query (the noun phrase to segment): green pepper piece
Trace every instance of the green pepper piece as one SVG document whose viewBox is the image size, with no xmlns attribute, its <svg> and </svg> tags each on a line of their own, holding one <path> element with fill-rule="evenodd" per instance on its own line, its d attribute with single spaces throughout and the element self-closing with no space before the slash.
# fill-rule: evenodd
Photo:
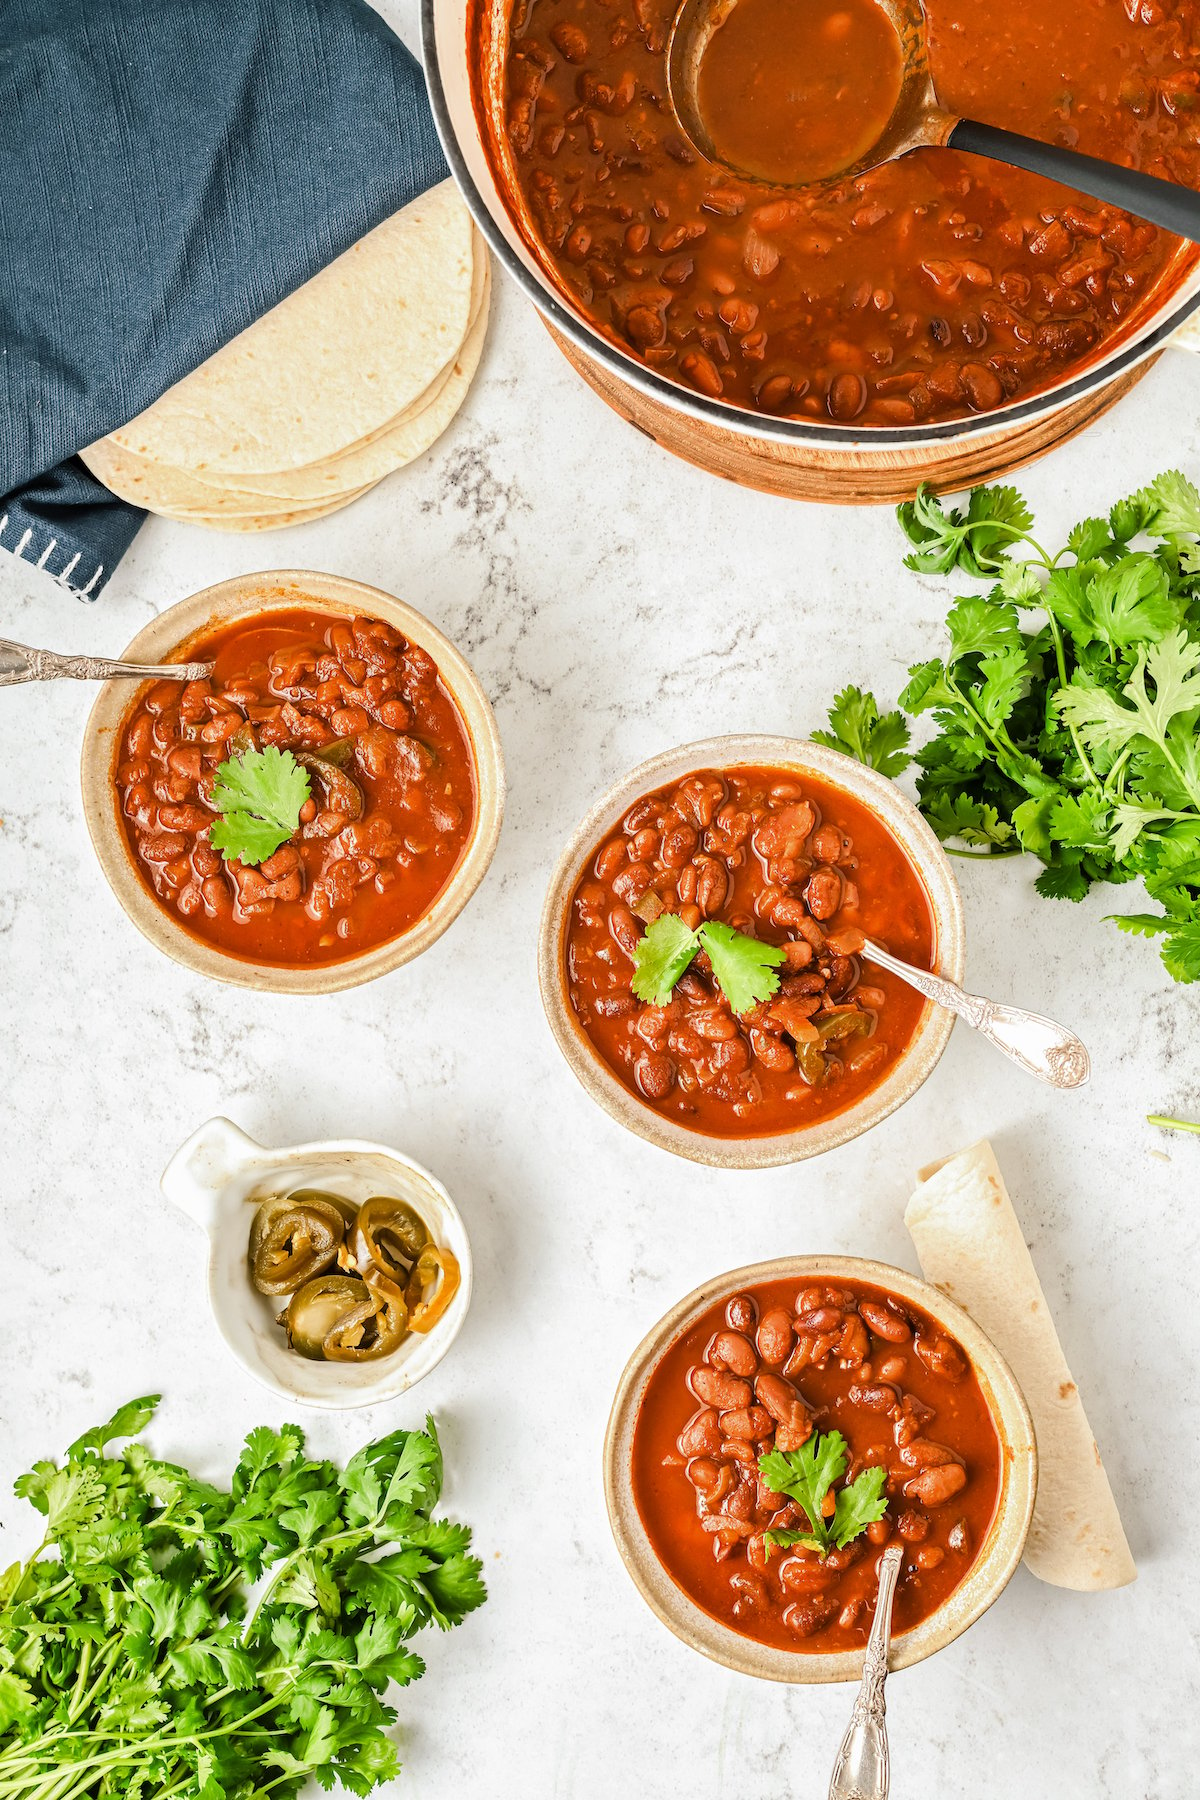
<svg viewBox="0 0 1200 1800">
<path fill-rule="evenodd" d="M 293 754 L 297 762 L 307 770 L 319 786 L 324 809 L 341 814 L 348 820 L 356 820 L 362 817 L 365 807 L 364 793 L 358 782 L 333 762 L 323 758 L 316 753 L 297 749 Z"/>
<path fill-rule="evenodd" d="M 855 1010 L 836 1014 L 817 1023 L 817 1030 L 821 1039 L 827 1041 L 838 1040 L 856 1035 L 867 1035 L 871 1026 L 871 1018 L 867 1013 Z"/>
<path fill-rule="evenodd" d="M 259 1207 L 250 1232 L 249 1257 L 253 1284 L 259 1292 L 269 1295 L 290 1294 L 334 1264 L 346 1231 L 345 1215 L 331 1198 L 309 1191 L 287 1196 L 272 1196 Z"/>
<path fill-rule="evenodd" d="M 391 1196 L 372 1196 L 359 1209 L 352 1238 L 355 1258 L 364 1275 L 373 1265 L 382 1275 L 403 1280 L 430 1240 L 428 1228 L 415 1210 L 406 1202 Z"/>
<path fill-rule="evenodd" d="M 341 1323 L 364 1312 L 373 1314 L 375 1306 L 365 1282 L 358 1277 L 326 1272 L 309 1281 L 294 1294 L 279 1321 L 285 1325 L 289 1347 L 309 1360 L 325 1360 L 325 1340 Z"/>
<path fill-rule="evenodd" d="M 372 1271 L 365 1280 L 366 1298 L 341 1316 L 327 1333 L 322 1345 L 324 1360 L 339 1362 L 355 1362 L 380 1359 L 394 1351 L 408 1333 L 409 1313 L 405 1297 L 394 1283 Z"/>
</svg>

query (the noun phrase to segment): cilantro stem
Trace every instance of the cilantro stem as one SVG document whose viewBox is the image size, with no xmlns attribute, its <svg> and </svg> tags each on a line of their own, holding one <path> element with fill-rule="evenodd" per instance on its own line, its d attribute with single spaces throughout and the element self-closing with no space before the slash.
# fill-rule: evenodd
<svg viewBox="0 0 1200 1800">
<path fill-rule="evenodd" d="M 1168 1130 L 1182 1131 L 1188 1133 L 1200 1134 L 1200 1122 L 1179 1119 L 1162 1115 L 1147 1115 L 1147 1123 Z"/>
<path fill-rule="evenodd" d="M 988 850 L 974 850 L 954 847 L 947 843 L 943 843 L 943 848 L 946 854 L 968 860 L 990 860 L 1020 856 L 1026 853 L 1021 845 L 1005 848 L 998 847 Z"/>
</svg>

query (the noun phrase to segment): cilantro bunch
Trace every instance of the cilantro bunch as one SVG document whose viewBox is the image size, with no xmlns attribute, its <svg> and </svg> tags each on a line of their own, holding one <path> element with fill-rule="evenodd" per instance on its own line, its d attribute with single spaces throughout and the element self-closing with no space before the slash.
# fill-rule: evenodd
<svg viewBox="0 0 1200 1800">
<path fill-rule="evenodd" d="M 447 1630 L 484 1601 L 485 1593 L 466 1527 L 432 1516 L 441 1488 L 442 1458 L 432 1419 L 422 1431 L 397 1431 L 361 1449 L 343 1468 L 305 1457 L 303 1435 L 295 1425 L 251 1431 L 228 1488 L 209 1485 L 131 1441 L 117 1454 L 109 1445 L 144 1430 L 158 1402 L 152 1397 L 133 1401 L 71 1445 L 62 1465 L 40 1462 L 15 1487 L 45 1518 L 44 1538 L 32 1556 L 0 1576 L 0 1795 L 5 1800 L 126 1796 L 131 1800 L 242 1800 L 296 1796 L 309 1777 L 364 1795 L 399 1771 L 395 1748 L 385 1729 L 397 1715 L 383 1697 L 390 1683 L 406 1686 L 424 1671 L 407 1641 L 430 1621 Z"/>
<path fill-rule="evenodd" d="M 886 1513 L 888 1501 L 884 1491 L 888 1471 L 876 1464 L 863 1468 L 853 1482 L 835 1490 L 833 1507 L 827 1517 L 825 1508 L 830 1492 L 842 1478 L 848 1465 L 848 1446 L 841 1432 L 814 1433 L 797 1452 L 768 1451 L 758 1459 L 762 1481 L 776 1494 L 785 1495 L 801 1507 L 809 1524 L 805 1530 L 778 1529 L 764 1534 L 768 1546 L 785 1548 L 800 1544 L 824 1555 L 834 1548 L 842 1549 Z"/>
<path fill-rule="evenodd" d="M 913 547 L 905 566 L 928 573 L 960 572 L 991 586 L 956 599 L 947 617 L 948 654 L 913 667 L 897 711 L 881 713 L 874 696 L 851 687 L 836 696 L 829 730 L 812 735 L 894 776 L 915 759 L 921 811 L 957 854 L 992 856 L 1032 852 L 1046 865 L 1035 886 L 1045 896 L 1080 901 L 1094 882 L 1123 883 L 1139 877 L 1159 910 L 1114 915 L 1121 930 L 1160 939 L 1164 966 L 1180 982 L 1200 979 L 1200 491 L 1179 472 L 1168 472 L 1100 517 L 1083 519 L 1054 556 L 1037 544 L 1026 503 L 1012 487 L 977 488 L 964 509 L 946 509 L 926 487 L 897 513 Z M 906 714 L 932 713 L 937 732 L 910 757 Z"/>
</svg>

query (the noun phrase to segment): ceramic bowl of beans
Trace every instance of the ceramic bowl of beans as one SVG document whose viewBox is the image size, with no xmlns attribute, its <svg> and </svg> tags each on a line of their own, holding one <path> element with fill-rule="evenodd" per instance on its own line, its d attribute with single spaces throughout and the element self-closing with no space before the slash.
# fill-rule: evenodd
<svg viewBox="0 0 1200 1800">
<path fill-rule="evenodd" d="M 81 770 L 85 816 L 102 871 L 128 917 L 157 948 L 196 972 L 221 981 L 276 992 L 318 994 L 354 986 L 410 962 L 447 930 L 483 880 L 500 834 L 505 784 L 500 741 L 489 701 L 476 675 L 451 641 L 412 606 L 364 584 L 316 572 L 284 570 L 236 577 L 178 602 L 145 627 L 123 653 L 131 661 L 212 663 L 212 676 L 191 681 L 109 682 L 101 688 L 85 730 Z M 273 830 L 265 840 L 255 808 Z"/>
<path fill-rule="evenodd" d="M 947 857 L 927 823 L 894 783 L 860 763 L 809 741 L 741 734 L 688 744 L 641 764 L 596 802 L 566 844 L 550 882 L 541 920 L 539 976 L 546 1015 L 565 1060 L 590 1095 L 622 1125 L 663 1149 L 715 1167 L 756 1168 L 795 1162 L 844 1144 L 886 1118 L 929 1078 L 949 1039 L 953 1020 L 863 954 L 863 937 L 872 938 L 905 960 L 960 981 L 965 961 L 962 903 Z M 664 970 L 663 935 L 677 952 Z"/>
<path fill-rule="evenodd" d="M 618 1383 L 603 1452 L 607 1505 L 617 1548 L 641 1597 L 672 1632 L 692 1648 L 739 1673 L 796 1684 L 857 1680 L 875 1609 L 880 1557 L 890 1543 L 902 1549 L 889 1666 L 895 1671 L 924 1660 L 965 1632 L 999 1597 L 1023 1555 L 1037 1487 L 1037 1448 L 1027 1404 L 1008 1365 L 975 1322 L 936 1288 L 901 1269 L 868 1259 L 808 1255 L 755 1264 L 713 1278 L 672 1307 L 635 1349 Z M 805 1467 L 827 1474 L 825 1547 L 815 1546 L 801 1500 Z"/>
</svg>

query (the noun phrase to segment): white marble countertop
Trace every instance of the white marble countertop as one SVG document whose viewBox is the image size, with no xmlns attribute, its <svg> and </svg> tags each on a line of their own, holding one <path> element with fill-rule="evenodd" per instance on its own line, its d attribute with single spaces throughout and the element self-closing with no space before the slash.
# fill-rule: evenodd
<svg viewBox="0 0 1200 1800">
<path fill-rule="evenodd" d="M 376 1432 L 436 1411 L 447 1446 L 449 1508 L 473 1523 L 492 1598 L 458 1633 L 426 1645 L 428 1677 L 400 1698 L 404 1794 L 426 1800 L 486 1791 L 498 1800 L 602 1800 L 627 1792 L 703 1800 L 822 1800 L 851 1692 L 758 1684 L 708 1664 L 671 1638 L 639 1600 L 608 1534 L 598 1467 L 602 1433 L 617 1374 L 642 1333 L 687 1289 L 725 1267 L 782 1252 L 857 1252 L 916 1266 L 900 1217 L 917 1166 L 988 1134 L 995 1143 L 1108 1466 L 1141 1574 L 1130 1590 L 1084 1597 L 1041 1586 L 1022 1567 L 997 1605 L 960 1641 L 889 1688 L 896 1794 L 995 1800 L 1182 1800 L 1196 1788 L 1200 1310 L 1195 1297 L 1200 1141 L 1155 1133 L 1146 1112 L 1200 1110 L 1196 993 L 1171 984 L 1151 947 L 1102 922 L 1114 897 L 1098 890 L 1080 907 L 1038 900 L 1026 861 L 961 865 L 972 985 L 1065 1017 L 1092 1046 L 1096 1076 L 1081 1095 L 1058 1097 L 1025 1079 L 960 1027 L 931 1081 L 868 1137 L 814 1162 L 754 1176 L 713 1173 L 661 1154 L 614 1125 L 580 1090 L 552 1043 L 535 988 L 535 933 L 544 884 L 562 838 L 599 790 L 637 760 L 720 727 L 804 734 L 847 679 L 894 698 L 906 665 L 939 649 L 948 584 L 906 573 L 891 512 L 810 508 L 739 490 L 676 462 L 615 419 L 566 366 L 527 304 L 500 279 L 485 362 L 462 414 L 433 450 L 345 513 L 282 535 L 245 538 L 150 521 L 96 605 L 79 604 L 37 571 L 0 556 L 0 629 L 29 642 L 115 654 L 150 615 L 209 581 L 282 564 L 343 572 L 403 595 L 461 644 L 495 702 L 508 762 L 510 805 L 495 865 L 464 917 L 419 963 L 360 990 L 306 1003 L 204 983 L 155 953 L 121 914 L 94 861 L 81 816 L 76 763 L 90 691 L 71 682 L 7 691 L 0 705 L 0 933 L 4 1022 L 0 1444 L 0 1568 L 31 1543 L 33 1516 L 9 1494 L 11 1477 L 137 1392 L 162 1389 L 155 1446 L 212 1473 L 227 1470 L 244 1431 L 289 1411 L 245 1376 L 218 1342 L 206 1307 L 200 1234 L 159 1195 L 158 1173 L 186 1134 L 217 1112 L 273 1145 L 335 1134 L 377 1138 L 410 1152 L 441 1176 L 465 1212 L 478 1264 L 475 1305 L 453 1354 L 408 1400 L 368 1412 L 303 1419 L 319 1449 L 343 1456 Z M 1050 538 L 1172 464 L 1200 473 L 1200 368 L 1176 352 L 1093 430 L 1019 478 Z"/>
</svg>

